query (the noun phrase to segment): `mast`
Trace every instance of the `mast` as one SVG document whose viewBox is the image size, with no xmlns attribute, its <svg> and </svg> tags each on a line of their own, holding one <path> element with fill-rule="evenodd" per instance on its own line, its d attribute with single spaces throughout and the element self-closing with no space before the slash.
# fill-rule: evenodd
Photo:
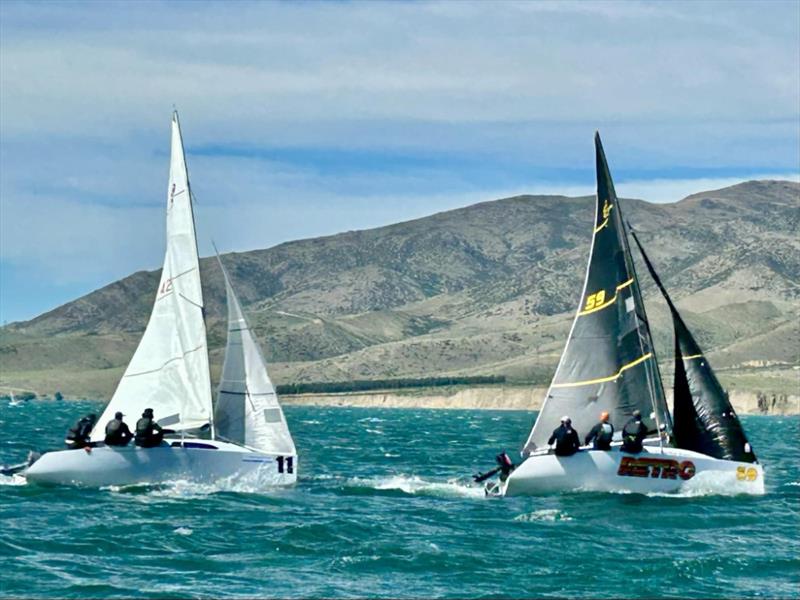
<svg viewBox="0 0 800 600">
<path fill-rule="evenodd" d="M 669 424 L 663 390 L 658 372 L 654 368 L 655 358 L 651 336 L 643 310 L 641 296 L 626 237 L 624 222 L 599 135 L 595 134 L 595 145 L 597 180 L 596 209 L 590 253 L 581 299 L 563 352 L 540 413 L 523 448 L 523 455 L 545 445 L 551 431 L 558 423 L 562 414 L 569 414 L 578 432 L 586 432 L 597 420 L 601 411 L 608 411 L 614 424 L 619 430 L 636 409 L 648 415 L 653 411 L 655 419 L 644 419 L 649 431 L 653 433 L 660 431 L 662 423 Z"/>
</svg>

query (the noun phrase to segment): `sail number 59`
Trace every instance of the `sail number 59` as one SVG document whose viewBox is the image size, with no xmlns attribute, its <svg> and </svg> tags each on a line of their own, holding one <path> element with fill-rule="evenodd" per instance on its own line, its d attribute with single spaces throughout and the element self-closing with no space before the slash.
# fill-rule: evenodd
<svg viewBox="0 0 800 600">
<path fill-rule="evenodd" d="M 741 481 L 754 481 L 757 479 L 758 475 L 757 469 L 753 467 L 746 468 L 742 466 L 738 466 L 736 471 L 737 479 Z"/>
<path fill-rule="evenodd" d="M 605 300 L 605 290 L 601 290 L 587 297 L 585 306 L 584 310 L 590 310 L 598 307 L 602 305 Z"/>
</svg>

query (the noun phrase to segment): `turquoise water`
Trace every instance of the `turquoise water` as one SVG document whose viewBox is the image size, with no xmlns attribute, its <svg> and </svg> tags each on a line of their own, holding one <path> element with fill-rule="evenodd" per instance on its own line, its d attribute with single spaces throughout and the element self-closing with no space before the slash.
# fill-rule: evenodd
<svg viewBox="0 0 800 600">
<path fill-rule="evenodd" d="M 21 485 L 0 476 L 0 595 L 34 597 L 430 597 L 516 597 L 567 596 L 598 597 L 797 597 L 800 580 L 800 484 L 799 417 L 744 417 L 745 426 L 766 470 L 768 494 L 761 497 L 654 497 L 616 494 L 566 494 L 540 498 L 486 499 L 469 474 L 491 467 L 496 451 L 518 449 L 527 433 L 534 413 L 289 407 L 285 410 L 300 453 L 300 479 L 296 488 L 267 494 L 193 486 L 179 482 L 167 487 L 84 490 Z M 0 404 L 0 462 L 15 463 L 33 446 L 43 449 L 57 444 L 76 416 L 100 406 L 90 403 L 32 402 L 18 408 Z"/>
</svg>

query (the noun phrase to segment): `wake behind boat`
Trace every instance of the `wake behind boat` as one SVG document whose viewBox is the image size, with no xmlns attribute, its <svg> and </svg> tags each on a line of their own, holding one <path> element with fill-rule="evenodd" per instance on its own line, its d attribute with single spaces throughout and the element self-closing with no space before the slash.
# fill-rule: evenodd
<svg viewBox="0 0 800 600">
<path fill-rule="evenodd" d="M 627 238 L 627 232 L 599 135 L 595 136 L 597 181 L 596 210 L 589 261 L 581 299 L 567 342 L 541 410 L 522 452 L 523 462 L 512 470 L 506 467 L 499 481 L 487 484 L 487 494 L 509 496 L 574 490 L 670 493 L 692 491 L 764 494 L 763 470 L 756 459 L 739 420 L 716 376 L 684 323 L 636 238 L 648 267 L 670 306 L 675 332 L 674 416 L 669 412 L 642 297 Z M 570 455 L 556 455 L 550 447 L 552 430 L 569 415 L 572 428 L 585 435 L 604 411 L 616 431 L 607 451 L 585 447 Z M 640 450 L 623 445 L 619 430 L 636 415 L 643 415 L 641 433 L 648 436 Z"/>
<path fill-rule="evenodd" d="M 142 338 L 112 398 L 91 433 L 92 444 L 84 448 L 45 453 L 22 473 L 31 482 L 93 486 L 162 483 L 183 480 L 204 483 L 245 480 L 251 488 L 290 485 L 296 481 L 297 461 L 296 450 L 262 356 L 241 309 L 229 279 L 220 260 L 226 284 L 229 318 L 225 363 L 215 408 L 212 399 L 204 309 L 191 193 L 177 112 L 172 119 L 171 161 L 167 200 L 166 256 L 151 316 Z M 119 412 L 136 419 L 146 409 L 152 409 L 158 424 L 172 433 L 154 447 L 113 446 L 103 443 L 105 425 Z"/>
</svg>

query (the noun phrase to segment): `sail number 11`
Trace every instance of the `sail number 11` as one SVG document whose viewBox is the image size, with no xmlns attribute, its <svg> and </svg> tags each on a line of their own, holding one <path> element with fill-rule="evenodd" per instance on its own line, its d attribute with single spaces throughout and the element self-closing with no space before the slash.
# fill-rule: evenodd
<svg viewBox="0 0 800 600">
<path fill-rule="evenodd" d="M 295 458 L 291 456 L 287 457 L 279 456 L 275 459 L 278 465 L 278 473 L 283 473 L 285 472 L 291 474 L 294 472 L 294 468 L 293 463 Z"/>
</svg>

